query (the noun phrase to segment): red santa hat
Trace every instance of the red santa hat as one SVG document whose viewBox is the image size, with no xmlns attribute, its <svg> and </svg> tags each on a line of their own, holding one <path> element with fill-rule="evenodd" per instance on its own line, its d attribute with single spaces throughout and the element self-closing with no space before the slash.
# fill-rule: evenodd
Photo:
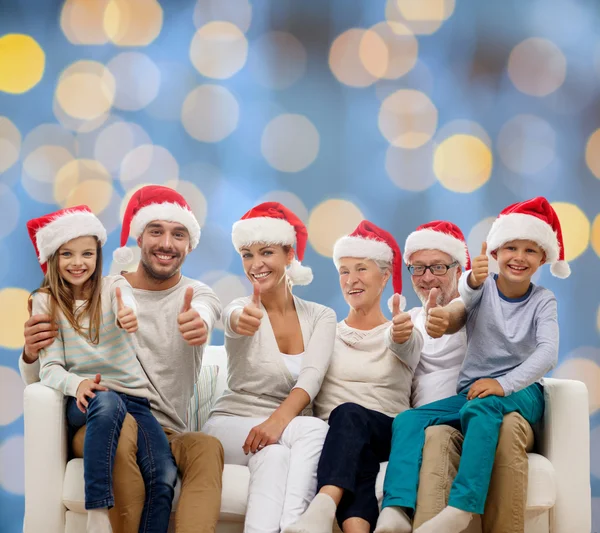
<svg viewBox="0 0 600 533">
<path fill-rule="evenodd" d="M 463 270 L 470 270 L 470 258 L 466 242 L 462 231 L 453 223 L 446 221 L 432 221 L 418 227 L 407 237 L 404 252 L 404 257 L 406 264 L 410 264 L 410 258 L 413 253 L 423 250 L 438 250 L 448 254 L 456 261 L 458 261 Z"/>
<path fill-rule="evenodd" d="M 352 233 L 337 240 L 334 246 L 333 257 L 335 265 L 339 269 L 340 259 L 344 257 L 362 258 L 385 262 L 391 264 L 393 292 L 400 295 L 400 308 L 405 309 L 406 301 L 402 293 L 402 258 L 400 248 L 392 235 L 369 221 L 363 219 Z M 388 301 L 388 306 L 392 311 L 393 295 Z"/>
<path fill-rule="evenodd" d="M 137 239 L 143 232 L 146 226 L 151 222 L 157 220 L 180 223 L 189 231 L 190 245 L 193 250 L 198 244 L 201 232 L 199 224 L 190 207 L 181 194 L 168 187 L 153 185 L 148 185 L 136 191 L 129 201 L 123 219 L 120 244 L 120 248 L 114 251 L 113 257 L 116 262 L 122 264 L 130 263 L 133 259 L 133 252 L 126 246 L 130 234 Z"/>
<path fill-rule="evenodd" d="M 308 237 L 308 232 L 303 222 L 290 210 L 278 202 L 266 202 L 256 206 L 250 210 L 238 221 L 233 224 L 232 231 L 232 242 L 237 251 L 246 246 L 257 243 L 288 245 L 294 247 L 296 256 L 287 271 L 288 279 L 295 285 L 309 285 L 313 278 L 312 270 L 308 267 L 301 264 L 303 259 Z"/>
<path fill-rule="evenodd" d="M 45 275 L 47 271 L 47 261 L 62 245 L 76 238 L 86 236 L 95 236 L 102 246 L 106 243 L 107 235 L 106 230 L 98 218 L 93 214 L 88 206 L 81 205 L 60 210 L 28 221 L 27 228 L 32 241 L 40 264 Z"/>
<path fill-rule="evenodd" d="M 526 201 L 513 204 L 505 208 L 494 222 L 487 237 L 488 253 L 492 253 L 504 244 L 514 240 L 529 240 L 538 244 L 544 251 L 546 255 L 546 261 L 551 264 L 551 273 L 555 276 L 561 278 L 567 278 L 571 273 L 569 265 L 565 260 L 564 251 L 564 245 L 560 222 L 556 213 L 548 201 L 543 197 L 537 197 Z"/>
</svg>

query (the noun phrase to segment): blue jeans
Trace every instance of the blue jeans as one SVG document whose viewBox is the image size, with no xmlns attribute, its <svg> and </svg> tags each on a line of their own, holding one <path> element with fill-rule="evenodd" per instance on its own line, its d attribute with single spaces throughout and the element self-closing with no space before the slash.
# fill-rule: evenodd
<svg viewBox="0 0 600 533">
<path fill-rule="evenodd" d="M 448 505 L 472 513 L 483 514 L 493 466 L 500 429 L 504 415 L 517 411 L 532 426 L 543 417 L 545 405 L 543 387 L 536 382 L 528 387 L 506 397 L 492 396 L 467 400 L 468 389 L 457 395 L 399 414 L 393 422 L 390 458 L 385 478 L 383 507 L 398 506 L 414 511 L 416 504 L 418 483 L 426 428 L 435 425 L 448 425 L 460 428 L 464 435 L 464 440 L 460 464 L 450 492 Z"/>
<path fill-rule="evenodd" d="M 152 414 L 147 400 L 112 391 L 100 392 L 96 391 L 96 396 L 89 400 L 87 413 L 83 413 L 78 409 L 75 398 L 69 397 L 67 404 L 67 419 L 70 431 L 74 432 L 83 425 L 87 426 L 84 444 L 85 509 L 109 508 L 115 505 L 112 484 L 112 473 L 118 440 L 125 415 L 128 411 L 135 419 L 138 425 L 138 442 L 137 461 L 145 484 L 146 496 L 139 531 L 146 533 L 167 533 L 177 475 L 177 467 L 164 431 Z"/>
</svg>

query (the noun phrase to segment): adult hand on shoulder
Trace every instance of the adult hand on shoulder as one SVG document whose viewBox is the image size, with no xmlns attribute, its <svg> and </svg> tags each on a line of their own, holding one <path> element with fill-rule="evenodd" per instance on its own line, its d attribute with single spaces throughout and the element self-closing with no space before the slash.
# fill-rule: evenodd
<svg viewBox="0 0 600 533">
<path fill-rule="evenodd" d="M 118 311 L 117 315 L 117 319 L 121 327 L 128 333 L 135 333 L 138 329 L 138 325 L 137 318 L 132 308 L 125 306 L 125 305 L 122 299 L 121 289 L 117 286 L 115 293 L 117 301 Z"/>
<path fill-rule="evenodd" d="M 208 339 L 208 330 L 204 321 L 197 310 L 193 309 L 191 305 L 193 298 L 194 292 L 192 287 L 188 287 L 185 293 L 184 302 L 181 311 L 178 316 L 179 331 L 188 344 L 192 346 L 199 346 L 205 344 Z"/>
<path fill-rule="evenodd" d="M 264 314 L 260 307 L 260 286 L 258 283 L 254 283 L 254 288 L 251 302 L 245 306 L 237 318 L 234 330 L 240 335 L 253 336 L 259 328 Z"/>
<path fill-rule="evenodd" d="M 267 420 L 251 429 L 243 446 L 243 450 L 246 455 L 249 453 L 256 453 L 263 449 L 264 447 L 278 442 L 285 428 L 283 421 L 270 416 Z"/>
<path fill-rule="evenodd" d="M 58 326 L 51 321 L 51 316 L 47 314 L 37 314 L 32 317 L 32 300 L 29 298 L 28 305 L 29 318 L 24 325 L 24 334 L 25 342 L 23 354 L 24 361 L 29 364 L 34 363 L 39 357 L 39 351 L 51 345 L 58 334 Z"/>
<path fill-rule="evenodd" d="M 473 259 L 471 272 L 467 280 L 470 287 L 474 289 L 480 287 L 488 276 L 489 270 L 489 260 L 487 254 L 487 242 L 482 242 L 481 254 Z"/>
<path fill-rule="evenodd" d="M 391 333 L 392 337 L 392 341 L 396 344 L 404 344 L 410 337 L 414 327 L 410 314 L 406 312 L 402 312 L 400 309 L 400 295 L 394 294 L 393 298 L 392 317 L 392 329 Z"/>
<path fill-rule="evenodd" d="M 437 300 L 441 291 L 437 288 L 432 288 L 429 293 L 428 300 L 426 306 L 426 317 L 425 328 L 428 335 L 433 338 L 441 338 L 446 332 L 450 324 L 450 312 L 444 307 L 440 306 Z"/>
<path fill-rule="evenodd" d="M 475 398 L 484 398 L 492 395 L 504 397 L 505 395 L 504 390 L 501 385 L 496 379 L 488 378 L 484 378 L 478 380 L 471 386 L 467 395 L 467 399 L 471 400 Z"/>
<path fill-rule="evenodd" d="M 94 391 L 108 391 L 108 389 L 100 384 L 101 375 L 97 373 L 94 380 L 86 379 L 81 382 L 76 391 L 76 403 L 81 412 L 85 413 L 88 406 L 88 398 L 96 397 Z"/>
</svg>

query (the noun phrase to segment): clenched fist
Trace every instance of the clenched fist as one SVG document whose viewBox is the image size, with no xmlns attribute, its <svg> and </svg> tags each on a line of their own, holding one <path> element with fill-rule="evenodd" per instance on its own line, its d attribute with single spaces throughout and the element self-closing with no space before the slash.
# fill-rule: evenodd
<svg viewBox="0 0 600 533">
<path fill-rule="evenodd" d="M 181 311 L 178 316 L 179 330 L 186 342 L 191 346 L 199 346 L 205 344 L 208 339 L 208 330 L 204 321 L 197 310 L 193 309 L 191 305 L 194 292 L 192 287 L 188 287 L 185 294 L 184 301 Z"/>
<path fill-rule="evenodd" d="M 260 326 L 262 318 L 264 314 L 260 307 L 260 286 L 255 282 L 252 300 L 249 304 L 245 306 L 235 321 L 235 327 L 233 328 L 236 333 L 246 336 L 252 336 L 256 333 Z"/>
<path fill-rule="evenodd" d="M 488 276 L 489 270 L 489 260 L 487 256 L 487 244 L 484 240 L 482 244 L 481 253 L 472 262 L 472 269 L 467 281 L 469 286 L 474 289 L 480 287 Z"/>
<path fill-rule="evenodd" d="M 410 337 L 414 327 L 410 314 L 400 310 L 400 295 L 396 294 L 393 296 L 392 319 L 392 327 L 391 331 L 392 341 L 396 344 L 404 344 Z"/>
<path fill-rule="evenodd" d="M 117 316 L 117 320 L 121 327 L 128 333 L 135 333 L 138 329 L 138 325 L 137 318 L 132 308 L 125 306 L 125 305 L 122 299 L 121 290 L 118 286 L 115 292 L 116 296 L 118 309 Z"/>
<path fill-rule="evenodd" d="M 438 304 L 439 288 L 432 288 L 429 293 L 428 301 L 426 307 L 426 315 L 425 328 L 428 335 L 433 338 L 440 338 L 446 333 L 450 324 L 450 312 L 445 308 Z"/>
</svg>

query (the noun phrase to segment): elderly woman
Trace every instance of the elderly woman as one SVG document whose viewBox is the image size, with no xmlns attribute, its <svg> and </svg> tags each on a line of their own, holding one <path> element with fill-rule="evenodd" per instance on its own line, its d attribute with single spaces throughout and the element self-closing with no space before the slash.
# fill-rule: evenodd
<svg viewBox="0 0 600 533">
<path fill-rule="evenodd" d="M 268 202 L 255 207 L 233 226 L 232 238 L 235 248 L 239 251 L 246 275 L 254 286 L 254 296 L 236 299 L 224 309 L 225 346 L 228 358 L 228 389 L 215 404 L 203 431 L 218 438 L 223 445 L 226 463 L 247 465 L 251 471 L 245 525 L 245 533 L 276 533 L 296 520 L 306 508 L 316 492 L 316 474 L 319 457 L 328 428 L 324 421 L 311 416 L 310 407 L 320 388 L 330 362 L 335 337 L 336 315 L 332 309 L 295 297 L 291 291 L 292 284 L 309 284 L 313 274 L 295 258 L 302 260 L 308 233 L 304 225 L 290 210 L 275 202 Z"/>
<path fill-rule="evenodd" d="M 399 413 L 410 408 L 411 383 L 423 344 L 423 337 L 413 326 L 409 315 L 400 311 L 402 262 L 399 247 L 391 235 L 368 221 L 362 221 L 352 234 L 339 240 L 334 247 L 334 260 L 339 272 L 340 284 L 344 297 L 350 308 L 347 318 L 338 323 L 334 351 L 330 367 L 315 403 L 315 415 L 329 422 L 330 427 L 318 466 L 318 493 L 303 516 L 295 523 L 286 529 L 284 533 L 330 533 L 334 516 L 345 533 L 369 532 L 374 529 L 379 512 L 375 491 L 375 483 L 381 462 L 387 461 L 390 450 L 393 419 Z M 381 295 L 391 276 L 394 290 L 391 323 L 381 311 Z"/>
</svg>

